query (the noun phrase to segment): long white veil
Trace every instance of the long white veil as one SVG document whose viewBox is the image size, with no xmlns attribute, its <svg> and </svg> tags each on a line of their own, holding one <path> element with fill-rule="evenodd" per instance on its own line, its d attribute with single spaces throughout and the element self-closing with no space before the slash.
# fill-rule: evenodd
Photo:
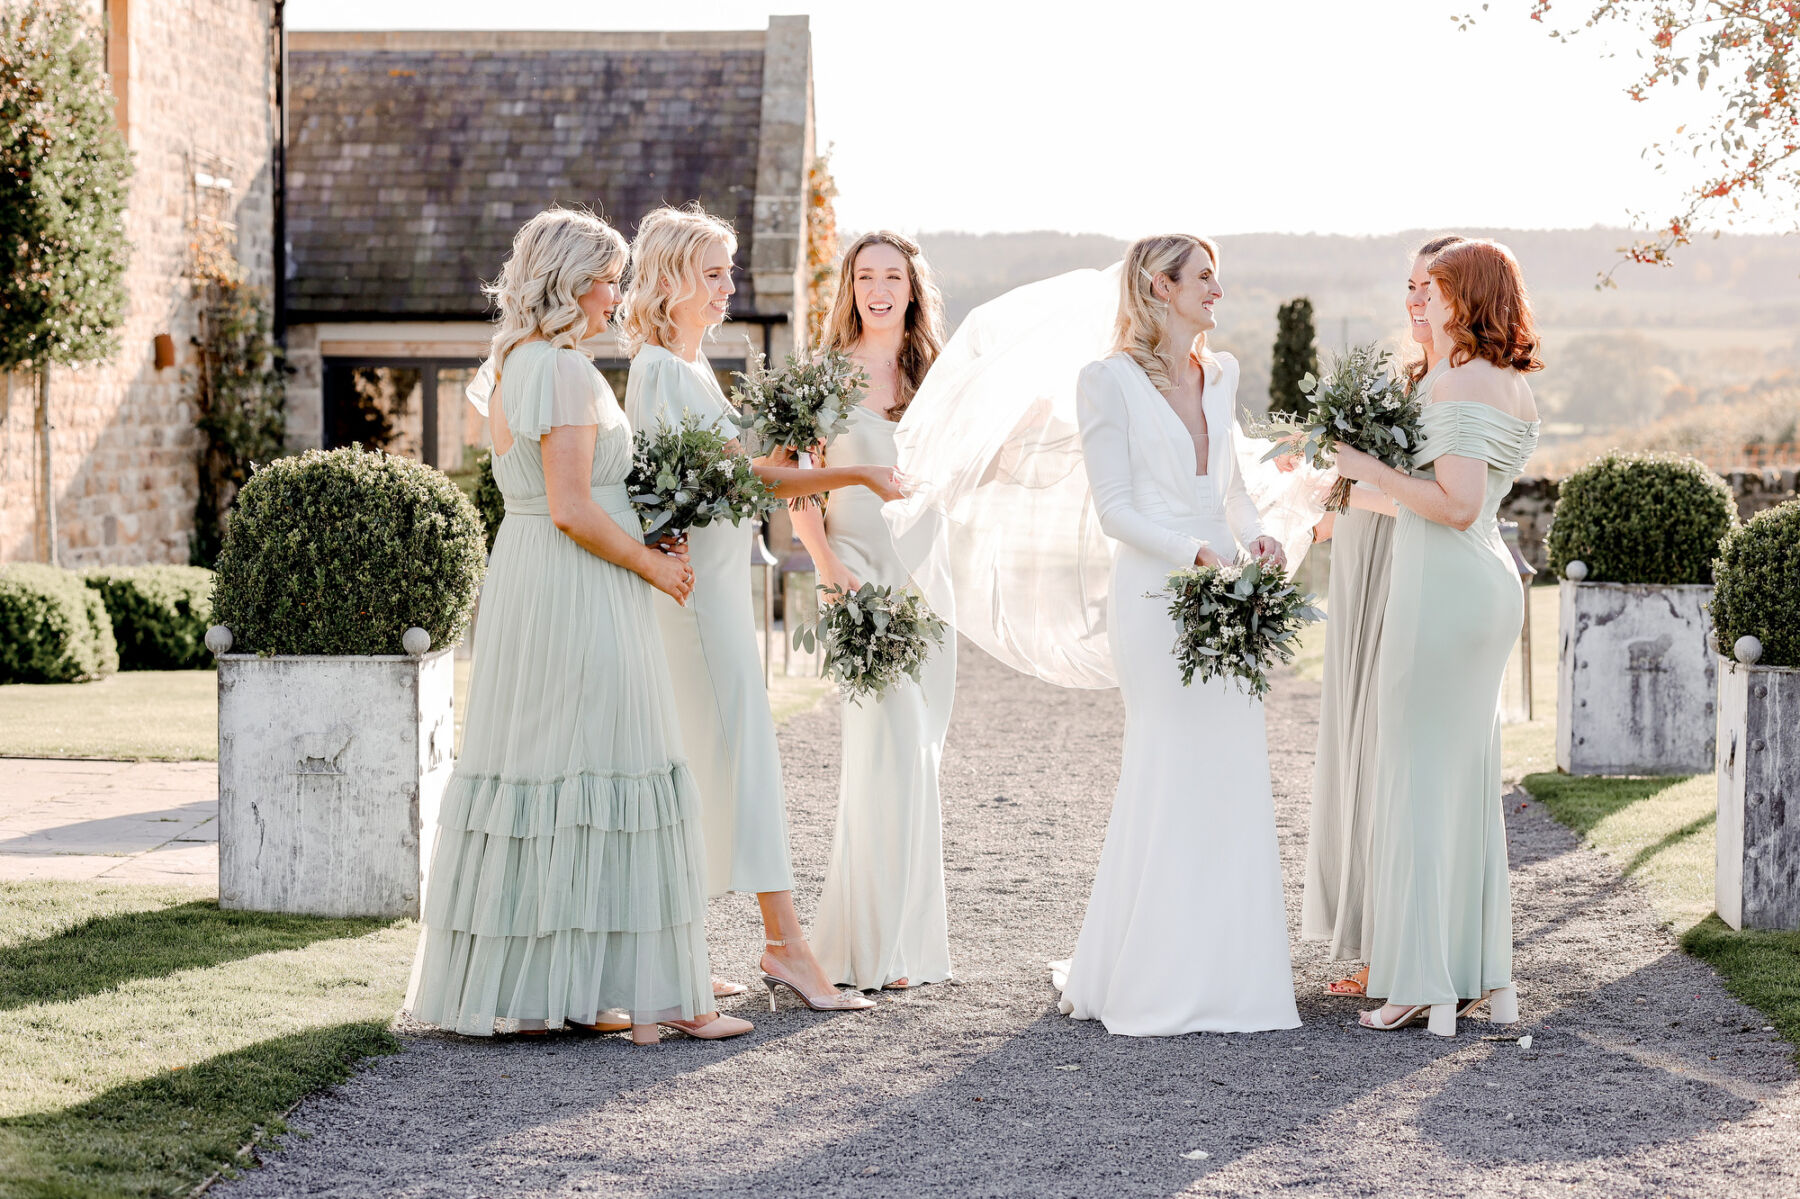
<svg viewBox="0 0 1800 1199">
<path fill-rule="evenodd" d="M 1061 686 L 1103 688 L 1117 685 L 1105 625 L 1113 542 L 1100 529 L 1084 465 L 1076 414 L 1076 380 L 1083 366 L 1110 353 L 1121 266 L 1102 271 L 1079 270 L 1018 288 L 970 312 L 947 344 L 897 427 L 898 465 L 912 490 L 882 510 L 913 581 L 939 615 L 992 656 L 1021 671 Z M 1283 543 L 1292 570 L 1299 565 L 1321 513 L 1319 473 L 1305 466 L 1286 474 L 1259 460 L 1271 443 L 1244 438 L 1241 427 L 1234 430 L 1240 468 L 1268 533 Z"/>
</svg>

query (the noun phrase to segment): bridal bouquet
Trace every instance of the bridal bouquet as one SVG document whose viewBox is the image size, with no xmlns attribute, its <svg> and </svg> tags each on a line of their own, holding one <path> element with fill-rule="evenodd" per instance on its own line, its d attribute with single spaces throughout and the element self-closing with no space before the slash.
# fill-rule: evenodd
<svg viewBox="0 0 1800 1199">
<path fill-rule="evenodd" d="M 1277 441 L 1264 460 L 1296 453 L 1318 468 L 1327 469 L 1338 444 L 1348 445 L 1400 469 L 1409 469 L 1421 436 L 1422 407 L 1410 382 L 1390 369 L 1391 354 L 1372 345 L 1360 345 L 1338 358 L 1323 381 L 1308 373 L 1299 385 L 1311 397 L 1312 407 L 1300 417 L 1275 417 L 1258 432 Z M 1353 482 L 1339 478 L 1325 503 L 1328 511 L 1346 511 Z"/>
<path fill-rule="evenodd" d="M 1251 696 L 1263 696 L 1269 691 L 1268 668 L 1293 660 L 1295 638 L 1305 624 L 1324 618 L 1313 604 L 1315 597 L 1301 594 L 1281 567 L 1252 560 L 1231 565 L 1186 568 L 1171 573 L 1161 594 L 1172 598 L 1169 610 L 1179 629 L 1174 651 L 1185 685 L 1191 685 L 1197 673 L 1202 683 L 1215 677 L 1239 679 L 1248 684 Z"/>
<path fill-rule="evenodd" d="M 810 361 L 788 355 L 784 367 L 770 371 L 759 357 L 751 363 L 749 371 L 739 372 L 730 397 L 741 413 L 744 432 L 757 453 L 765 454 L 778 447 L 793 449 L 803 466 L 811 466 L 810 448 L 828 443 L 846 428 L 851 414 L 867 385 L 866 374 L 843 353 L 830 352 Z M 817 497 L 805 497 L 795 503 L 817 502 Z"/>
<path fill-rule="evenodd" d="M 824 669 L 845 697 L 859 704 L 864 696 L 878 699 L 904 675 L 919 682 L 921 669 L 933 646 L 943 644 L 947 624 L 935 616 L 916 591 L 864 583 L 853 593 L 837 587 L 820 587 L 826 601 L 817 626 L 796 628 L 792 644 L 811 653 L 822 640 L 826 648 Z"/>
<path fill-rule="evenodd" d="M 697 417 L 690 414 L 679 427 L 662 426 L 657 433 L 636 432 L 632 465 L 626 481 L 630 498 L 640 517 L 646 538 L 679 537 L 687 531 L 721 521 L 737 524 L 746 517 L 758 517 L 778 506 L 771 487 L 755 474 L 748 457 L 728 450 L 729 439 L 717 429 L 702 427 Z"/>
</svg>

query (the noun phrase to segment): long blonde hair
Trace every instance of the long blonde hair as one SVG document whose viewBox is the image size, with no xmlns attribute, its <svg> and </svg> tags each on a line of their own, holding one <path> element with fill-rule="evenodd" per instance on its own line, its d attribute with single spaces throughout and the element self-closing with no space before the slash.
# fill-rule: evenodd
<svg viewBox="0 0 1800 1199">
<path fill-rule="evenodd" d="M 681 209 L 664 206 L 644 217 L 631 244 L 632 280 L 620 316 L 627 357 L 633 357 L 652 341 L 672 351 L 680 349 L 671 309 L 698 292 L 697 265 L 702 253 L 713 244 L 723 245 L 734 257 L 738 243 L 732 226 L 700 208 L 697 203 Z"/>
<path fill-rule="evenodd" d="M 852 243 L 841 258 L 836 293 L 819 350 L 849 353 L 863 336 L 862 318 L 855 301 L 853 276 L 858 255 L 869 246 L 888 245 L 905 258 L 911 297 L 906 311 L 901 347 L 897 359 L 897 374 L 894 403 L 886 415 L 890 421 L 898 421 L 910 403 L 944 344 L 943 300 L 918 243 L 890 230 L 863 234 Z"/>
<path fill-rule="evenodd" d="M 1173 283 L 1180 283 L 1183 270 L 1195 249 L 1205 249 L 1217 271 L 1220 256 L 1214 241 L 1188 234 L 1163 234 L 1138 239 L 1127 250 L 1121 275 L 1120 300 L 1111 351 L 1127 353 L 1144 371 L 1155 388 L 1163 393 L 1174 389 L 1180 365 L 1190 352 L 1197 352 L 1202 362 L 1212 361 L 1203 333 L 1193 347 L 1175 347 L 1168 344 L 1168 304 L 1154 295 L 1153 285 L 1156 275 L 1163 275 Z"/>
<path fill-rule="evenodd" d="M 490 358 L 499 370 L 510 350 L 529 337 L 539 333 L 556 347 L 577 348 L 585 335 L 588 317 L 577 302 L 598 281 L 619 279 L 624 271 L 629 251 L 622 235 L 589 210 L 554 207 L 535 215 L 518 230 L 498 281 L 482 288 L 499 308 L 497 327 L 490 344 Z"/>
</svg>

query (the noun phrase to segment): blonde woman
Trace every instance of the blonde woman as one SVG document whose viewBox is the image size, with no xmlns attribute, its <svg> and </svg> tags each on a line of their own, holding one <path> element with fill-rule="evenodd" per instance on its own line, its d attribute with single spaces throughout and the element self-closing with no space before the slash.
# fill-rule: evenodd
<svg viewBox="0 0 1800 1199">
<path fill-rule="evenodd" d="M 1372 893 L 1368 885 L 1372 798 L 1375 775 L 1378 698 L 1375 684 L 1397 508 L 1374 488 L 1363 486 L 1352 490 L 1352 508 L 1336 518 L 1329 531 L 1333 546 L 1319 733 L 1301 922 L 1302 936 L 1327 942 L 1332 960 L 1367 960 L 1367 934 L 1373 929 Z M 1427 241 L 1415 254 L 1405 296 L 1411 340 L 1422 348 L 1422 356 L 1410 362 L 1409 374 L 1416 385 L 1440 360 L 1424 311 L 1431 262 L 1437 253 L 1464 240 L 1452 234 Z M 1365 995 L 1367 966 L 1352 976 L 1326 984 L 1326 994 L 1357 997 Z"/>
<path fill-rule="evenodd" d="M 783 788 L 774 728 L 757 647 L 749 571 L 751 526 L 712 525 L 692 532 L 687 540 L 695 576 L 694 593 L 685 607 L 669 600 L 656 605 L 685 741 L 699 782 L 705 831 L 708 893 L 747 892 L 757 895 L 768 941 L 759 967 L 773 1007 L 777 987 L 789 989 L 815 1011 L 861 1010 L 873 1006 L 864 996 L 838 991 L 807 945 L 793 902 Z M 728 225 L 697 209 L 663 208 L 642 220 L 632 247 L 634 278 L 622 318 L 631 362 L 625 410 L 637 429 L 679 424 L 689 414 L 735 435 L 727 401 L 702 350 L 706 335 L 726 318 L 735 288 L 731 271 L 736 239 Z M 858 465 L 809 470 L 763 458 L 756 468 L 782 499 L 862 485 L 889 499 L 896 497 L 892 470 Z M 721 995 L 739 989 L 720 982 Z"/>
<path fill-rule="evenodd" d="M 685 554 L 644 546 L 624 485 L 631 456 L 632 431 L 605 381 L 578 345 L 607 324 L 618 301 L 627 248 L 618 233 L 589 213 L 556 209 L 541 213 L 520 229 L 493 295 L 502 313 L 490 354 L 499 376 L 498 399 L 487 408 L 495 476 L 507 506 L 483 588 L 466 726 L 454 774 L 442 802 L 409 1005 L 414 1018 L 468 1035 L 544 1031 L 564 1025 L 629 1030 L 635 1043 L 655 1043 L 661 1024 L 707 1040 L 748 1033 L 748 1022 L 717 1014 L 708 981 L 699 796 L 682 754 L 678 723 L 652 602 L 654 591 L 676 606 L 690 599 L 694 582 Z"/>
<path fill-rule="evenodd" d="M 1245 488 L 1234 446 L 1236 361 L 1205 346 L 1221 296 L 1217 247 L 1199 236 L 1169 235 L 1141 239 L 1128 249 L 1121 274 L 1112 354 L 1082 369 L 1076 397 L 1081 446 L 1099 524 L 1116 543 L 1105 624 L 1127 717 L 1120 780 L 1094 887 L 1073 958 L 1057 965 L 1064 1014 L 1102 1021 L 1111 1034 L 1165 1036 L 1197 1031 L 1244 1032 L 1297 1027 L 1262 703 L 1223 679 L 1184 687 L 1170 650 L 1177 637 L 1165 600 L 1153 597 L 1172 569 L 1233 561 L 1243 552 L 1280 562 L 1284 554 Z"/>
<path fill-rule="evenodd" d="M 928 659 L 919 682 L 904 680 L 876 702 L 842 703 L 842 764 L 838 821 L 814 933 L 816 954 L 831 980 L 867 991 L 940 982 L 950 977 L 938 772 L 955 692 L 955 644 L 953 636 Z M 871 383 L 848 427 L 830 449 L 830 464 L 892 468 L 897 460 L 895 429 L 943 345 L 942 303 L 918 244 L 896 233 L 879 231 L 859 237 L 842 256 L 839 287 L 821 349 L 844 352 L 862 368 Z M 794 529 L 811 555 L 823 584 L 854 590 L 866 582 L 900 589 L 910 582 L 875 494 L 853 488 L 834 495 L 826 511 L 800 506 L 793 511 Z"/>
</svg>

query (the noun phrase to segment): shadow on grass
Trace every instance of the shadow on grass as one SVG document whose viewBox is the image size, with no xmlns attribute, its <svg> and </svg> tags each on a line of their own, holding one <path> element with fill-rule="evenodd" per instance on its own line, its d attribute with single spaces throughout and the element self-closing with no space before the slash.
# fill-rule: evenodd
<svg viewBox="0 0 1800 1199">
<path fill-rule="evenodd" d="M 1650 799 L 1686 781 L 1690 776 L 1646 778 L 1617 778 L 1593 776 L 1574 776 L 1553 772 L 1529 774 L 1519 784 L 1557 820 L 1584 837 L 1607 818 L 1639 802 Z"/>
<path fill-rule="evenodd" d="M 90 919 L 46 938 L 0 949 L 0 1012 L 45 1002 L 64 1002 L 106 991 L 131 980 L 162 977 L 181 971 L 208 967 L 271 952 L 301 948 L 322 940 L 360 937 L 397 922 L 385 919 L 307 917 L 269 913 L 221 910 L 215 901 L 197 901 L 151 910 L 107 915 Z"/>
<path fill-rule="evenodd" d="M 234 1163 L 236 1153 L 260 1127 L 279 1133 L 281 1114 L 307 1094 L 346 1078 L 359 1058 L 399 1051 L 399 1043 L 380 1021 L 368 1021 L 322 1027 L 262 1042 L 177 1070 L 113 1088 L 84 1103 L 53 1111 L 0 1119 L 0 1159 L 9 1164 L 0 1182 L 0 1196 L 58 1199 L 67 1196 L 125 1196 L 186 1194 L 218 1168 Z"/>
<path fill-rule="evenodd" d="M 1783 1037 L 1800 1048 L 1800 931 L 1734 931 L 1715 914 L 1697 924 L 1681 937 L 1683 949 L 1712 966 L 1721 976 L 1727 989 L 1739 1000 L 1762 1011 Z"/>
</svg>

